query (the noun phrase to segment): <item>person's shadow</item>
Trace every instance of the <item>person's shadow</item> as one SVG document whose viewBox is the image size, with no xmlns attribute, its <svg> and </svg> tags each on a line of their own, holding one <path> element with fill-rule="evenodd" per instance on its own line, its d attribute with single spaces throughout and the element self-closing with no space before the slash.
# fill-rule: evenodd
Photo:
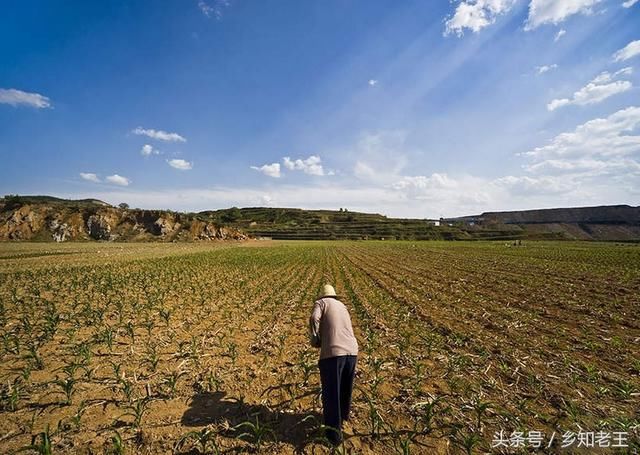
<svg viewBox="0 0 640 455">
<path fill-rule="evenodd" d="M 266 441 L 275 441 L 288 443 L 294 446 L 296 453 L 304 453 L 305 446 L 318 439 L 318 429 L 322 421 L 322 416 L 316 412 L 299 413 L 283 411 L 275 411 L 263 405 L 246 403 L 226 396 L 226 391 L 196 393 L 192 398 L 189 407 L 182 416 L 181 423 L 186 426 L 204 426 L 212 424 L 221 424 L 228 429 L 222 432 L 222 436 L 237 438 L 243 433 L 252 433 L 252 427 L 247 424 L 238 430 L 233 428 L 248 421 L 253 425 L 257 424 L 265 428 Z M 243 439 L 251 442 L 251 437 Z"/>
</svg>

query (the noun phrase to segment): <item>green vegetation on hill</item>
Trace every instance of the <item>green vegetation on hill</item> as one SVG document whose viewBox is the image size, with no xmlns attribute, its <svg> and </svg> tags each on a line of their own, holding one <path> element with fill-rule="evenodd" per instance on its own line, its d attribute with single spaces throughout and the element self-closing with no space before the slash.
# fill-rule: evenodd
<svg viewBox="0 0 640 455">
<path fill-rule="evenodd" d="M 255 237 L 267 237 L 280 240 L 331 240 L 389 239 L 408 240 L 440 240 L 467 239 L 474 238 L 462 228 L 462 222 L 449 226 L 435 226 L 433 220 L 389 218 L 383 215 L 354 212 L 343 209 L 338 211 L 324 210 L 307 210 L 291 208 L 235 208 L 201 212 L 197 215 L 213 223 L 223 223 L 237 228 Z"/>
<path fill-rule="evenodd" d="M 535 239 L 554 240 L 603 240 L 636 241 L 640 240 L 640 226 L 637 207 L 621 206 L 602 206 L 604 207 L 557 209 L 516 212 L 495 212 L 475 216 L 438 220 L 390 218 L 382 215 L 354 212 L 343 209 L 338 211 L 324 210 L 307 210 L 291 208 L 235 208 L 200 212 L 197 217 L 210 222 L 233 226 L 254 237 L 267 237 L 280 240 L 375 239 L 420 240 L 466 240 L 471 239 L 494 240 Z"/>
<path fill-rule="evenodd" d="M 14 209 L 29 204 L 42 204 L 59 205 L 67 207 L 72 207 L 72 206 L 85 208 L 92 207 L 108 207 L 111 205 L 97 199 L 80 199 L 78 200 L 64 199 L 51 196 L 41 195 L 28 195 L 24 196 L 11 194 L 0 198 L 0 202 L 4 202 L 5 206 L 5 209 Z"/>
</svg>

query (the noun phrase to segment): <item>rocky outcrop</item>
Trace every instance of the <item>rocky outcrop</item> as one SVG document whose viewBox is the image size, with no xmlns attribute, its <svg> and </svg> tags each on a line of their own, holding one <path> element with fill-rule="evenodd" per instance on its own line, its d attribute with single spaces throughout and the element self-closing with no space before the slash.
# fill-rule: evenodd
<svg viewBox="0 0 640 455">
<path fill-rule="evenodd" d="M 172 219 L 168 217 L 164 217 L 160 216 L 154 223 L 156 235 L 167 236 L 173 233 L 180 228 L 180 223 L 176 222 Z"/>
<path fill-rule="evenodd" d="M 70 226 L 66 223 L 61 222 L 56 219 L 52 219 L 49 224 L 49 228 L 52 234 L 53 240 L 57 242 L 63 242 L 72 238 L 73 236 L 73 232 Z"/>
<path fill-rule="evenodd" d="M 245 234 L 238 230 L 224 227 L 219 227 L 211 223 L 206 223 L 198 220 L 191 223 L 190 234 L 196 240 L 244 240 L 248 238 Z"/>
<path fill-rule="evenodd" d="M 16 209 L 8 216 L 6 221 L 0 226 L 0 238 L 4 238 L 12 240 L 26 240 L 32 238 L 34 234 L 40 230 L 42 226 L 42 218 L 38 213 L 31 210 L 30 206 L 24 206 Z"/>
<path fill-rule="evenodd" d="M 144 210 L 119 208 L 83 201 L 83 204 L 45 203 L 16 203 L 8 204 L 0 198 L 0 240 L 31 240 L 63 242 L 77 240 L 122 241 L 203 241 L 226 240 L 243 240 L 248 237 L 236 229 L 227 228 L 197 219 L 196 215 L 156 210 Z"/>
<path fill-rule="evenodd" d="M 96 240 L 112 240 L 111 227 L 108 221 L 103 217 L 99 215 L 93 215 L 88 218 L 87 223 L 87 227 L 88 233 L 90 237 Z"/>
</svg>

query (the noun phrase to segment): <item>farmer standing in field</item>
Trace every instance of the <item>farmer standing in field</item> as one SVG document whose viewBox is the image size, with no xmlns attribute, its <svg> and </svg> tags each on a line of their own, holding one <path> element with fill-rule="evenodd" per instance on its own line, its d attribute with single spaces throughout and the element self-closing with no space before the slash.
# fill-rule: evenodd
<svg viewBox="0 0 640 455">
<path fill-rule="evenodd" d="M 327 439 L 334 444 L 338 444 L 342 438 L 341 431 L 343 421 L 348 421 L 351 403 L 352 393 L 358 350 L 358 345 L 353 330 L 349 313 L 345 305 L 338 299 L 334 287 L 327 284 L 323 288 L 318 298 L 315 302 L 309 323 L 311 345 L 320 349 L 320 355 L 319 366 L 321 379 L 323 412 L 325 426 L 330 427 L 326 432 Z"/>
</svg>

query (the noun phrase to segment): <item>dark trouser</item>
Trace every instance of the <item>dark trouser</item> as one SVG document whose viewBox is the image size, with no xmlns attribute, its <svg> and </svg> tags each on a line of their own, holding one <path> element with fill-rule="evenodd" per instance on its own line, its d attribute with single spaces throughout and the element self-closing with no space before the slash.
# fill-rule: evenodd
<svg viewBox="0 0 640 455">
<path fill-rule="evenodd" d="M 341 439 L 341 432 L 342 422 L 349 419 L 354 377 L 356 368 L 357 356 L 348 355 L 327 358 L 319 360 L 319 365 L 322 388 L 322 398 L 324 422 L 325 426 L 332 428 L 326 431 L 327 438 L 333 443 L 338 443 Z"/>
</svg>

